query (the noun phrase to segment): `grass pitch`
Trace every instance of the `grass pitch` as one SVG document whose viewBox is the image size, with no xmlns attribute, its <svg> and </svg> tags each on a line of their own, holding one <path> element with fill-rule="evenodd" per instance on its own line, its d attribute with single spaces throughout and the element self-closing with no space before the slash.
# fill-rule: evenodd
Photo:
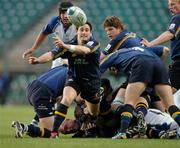
<svg viewBox="0 0 180 148">
<path fill-rule="evenodd" d="M 116 140 L 101 138 L 71 138 L 71 135 L 66 136 L 62 135 L 57 139 L 49 139 L 37 138 L 33 138 L 26 136 L 20 139 L 16 139 L 14 136 L 14 130 L 11 126 L 11 122 L 14 120 L 18 120 L 25 123 L 30 123 L 31 119 L 33 118 L 34 114 L 32 107 L 28 106 L 1 106 L 0 109 L 0 148 L 56 148 L 54 147 L 63 148 L 130 148 L 180 148 L 180 140 L 166 140 L 144 139 L 134 139 L 120 140 Z M 68 113 L 68 117 L 72 117 L 73 113 L 72 109 L 70 109 Z"/>
</svg>

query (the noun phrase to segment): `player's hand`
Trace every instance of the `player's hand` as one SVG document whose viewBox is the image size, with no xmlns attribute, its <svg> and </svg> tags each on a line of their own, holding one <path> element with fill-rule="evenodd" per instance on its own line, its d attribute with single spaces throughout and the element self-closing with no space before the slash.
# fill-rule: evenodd
<svg viewBox="0 0 180 148">
<path fill-rule="evenodd" d="M 39 62 L 38 58 L 36 57 L 29 57 L 28 59 L 28 63 L 31 64 L 38 64 Z"/>
<path fill-rule="evenodd" d="M 26 49 L 23 54 L 22 57 L 23 59 L 28 58 L 31 56 L 32 56 L 33 51 L 31 50 L 33 49 Z"/>
<path fill-rule="evenodd" d="M 64 47 L 64 43 L 60 38 L 56 36 L 57 37 L 53 37 L 54 39 L 54 43 L 53 41 L 54 45 L 58 48 L 63 48 Z"/>
<path fill-rule="evenodd" d="M 141 42 L 140 41 L 141 44 L 146 46 L 150 46 L 150 44 L 148 40 L 144 38 L 143 38 Z"/>
<path fill-rule="evenodd" d="M 51 137 L 49 138 L 58 138 L 59 134 L 58 136 L 58 132 L 51 132 Z"/>
</svg>

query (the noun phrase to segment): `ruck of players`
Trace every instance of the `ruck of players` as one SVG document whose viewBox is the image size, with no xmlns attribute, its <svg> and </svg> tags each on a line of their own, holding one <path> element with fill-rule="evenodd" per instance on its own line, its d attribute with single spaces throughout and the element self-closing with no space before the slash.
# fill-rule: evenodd
<svg viewBox="0 0 180 148">
<path fill-rule="evenodd" d="M 27 98 L 35 113 L 34 118 L 29 118 L 29 123 L 22 123 L 20 118 L 13 121 L 11 126 L 15 129 L 15 137 L 22 138 L 25 134 L 31 137 L 52 138 L 57 138 L 64 134 L 72 134 L 72 138 L 103 137 L 117 139 L 144 138 L 171 139 L 179 139 L 180 135 L 180 108 L 174 102 L 174 94 L 179 93 L 180 83 L 180 4 L 180 0 L 167 0 L 172 17 L 167 30 L 154 40 L 150 41 L 146 40 L 146 37 L 141 37 L 136 33 L 130 31 L 122 21 L 119 16 L 107 16 L 102 23 L 103 28 L 108 40 L 105 48 L 101 47 L 101 43 L 97 40 L 94 34 L 94 27 L 82 10 L 78 6 L 74 6 L 71 2 L 66 1 L 59 4 L 59 15 L 52 18 L 42 30 L 36 39 L 32 47 L 25 50 L 23 57 L 25 61 L 32 65 L 41 66 L 42 63 L 53 62 L 52 68 L 43 73 L 27 86 Z M 39 56 L 35 54 L 37 49 L 49 34 L 54 35 L 52 37 L 54 48 L 46 52 Z M 111 71 L 117 77 L 126 76 L 126 80 L 115 88 L 111 83 L 110 79 L 103 74 L 107 71 Z M 172 60 L 168 70 L 163 60 L 167 57 L 169 53 Z M 74 118 L 67 118 L 68 109 L 73 106 L 74 108 Z M 165 42 L 171 42 L 171 48 L 160 45 Z"/>
</svg>

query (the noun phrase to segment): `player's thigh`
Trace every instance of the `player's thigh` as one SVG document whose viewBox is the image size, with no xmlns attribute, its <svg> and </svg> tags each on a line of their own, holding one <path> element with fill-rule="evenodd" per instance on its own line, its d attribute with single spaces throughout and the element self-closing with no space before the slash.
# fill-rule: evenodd
<svg viewBox="0 0 180 148">
<path fill-rule="evenodd" d="M 93 104 L 87 101 L 85 101 L 86 105 L 87 105 L 88 113 L 94 116 L 98 115 L 99 111 L 99 103 L 95 104 Z"/>
<path fill-rule="evenodd" d="M 137 82 L 133 83 L 129 83 L 126 89 L 125 96 L 125 102 L 123 103 L 127 104 L 130 104 L 134 106 L 138 100 L 143 91 L 145 90 L 146 84 L 142 82 Z"/>
<path fill-rule="evenodd" d="M 63 97 L 61 101 L 61 103 L 69 107 L 75 99 L 77 97 L 77 93 L 75 89 L 74 88 L 70 86 L 66 86 L 63 91 Z"/>
<path fill-rule="evenodd" d="M 39 119 L 40 121 L 40 127 L 42 127 L 52 131 L 54 120 L 54 116 L 50 116 L 48 117 L 41 118 Z"/>
<path fill-rule="evenodd" d="M 167 108 L 172 105 L 174 104 L 173 98 L 172 91 L 170 86 L 165 84 L 157 84 L 156 86 L 155 84 L 155 89 L 157 94 L 158 94 L 161 99 L 162 97 L 162 99 L 164 103 L 166 108 Z"/>
</svg>

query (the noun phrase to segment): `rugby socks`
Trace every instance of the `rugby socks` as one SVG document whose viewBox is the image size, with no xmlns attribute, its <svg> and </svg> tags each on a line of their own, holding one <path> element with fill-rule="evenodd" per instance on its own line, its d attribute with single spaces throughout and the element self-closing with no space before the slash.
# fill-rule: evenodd
<svg viewBox="0 0 180 148">
<path fill-rule="evenodd" d="M 68 107 L 60 103 L 55 112 L 54 118 L 53 131 L 51 132 L 55 133 L 54 132 L 58 133 L 58 131 L 59 127 L 64 120 L 66 116 Z"/>
<path fill-rule="evenodd" d="M 147 113 L 147 108 L 148 108 L 146 104 L 141 102 L 136 105 L 136 110 L 138 114 L 139 112 L 143 114 L 144 116 L 145 117 Z"/>
<path fill-rule="evenodd" d="M 34 125 L 30 124 L 31 125 L 26 125 L 21 123 L 21 125 L 23 129 L 24 132 L 28 134 L 27 135 L 31 136 L 32 137 L 37 137 L 50 138 L 51 134 L 51 131 L 45 128 L 40 128 Z"/>
<path fill-rule="evenodd" d="M 39 118 L 37 114 L 36 114 L 31 122 L 32 125 L 38 126 L 39 120 Z"/>
<path fill-rule="evenodd" d="M 133 110 L 134 110 L 133 106 L 129 104 L 125 104 L 124 106 L 124 110 L 121 115 L 121 124 L 120 131 L 118 132 L 125 133 L 126 133 L 127 129 L 128 129 L 132 119 L 133 115 Z"/>
<path fill-rule="evenodd" d="M 180 109 L 175 105 L 171 105 L 168 109 L 169 114 L 172 116 L 172 117 L 178 124 L 180 127 Z"/>
</svg>

